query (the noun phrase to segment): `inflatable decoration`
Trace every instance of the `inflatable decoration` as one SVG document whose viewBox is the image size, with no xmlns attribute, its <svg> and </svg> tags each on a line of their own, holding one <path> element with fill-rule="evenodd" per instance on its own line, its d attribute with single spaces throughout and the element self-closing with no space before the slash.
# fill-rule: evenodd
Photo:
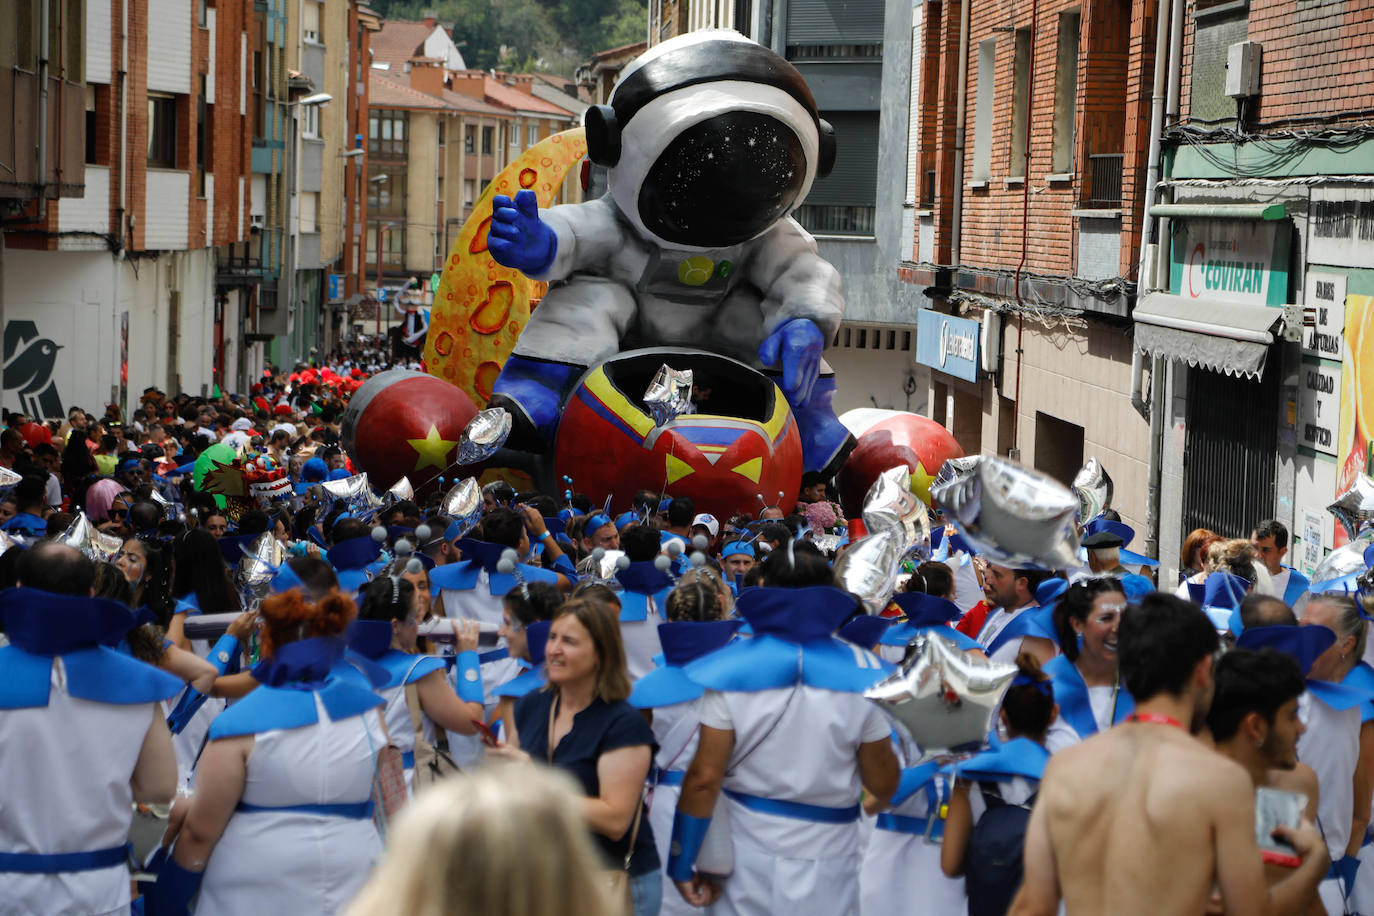
<svg viewBox="0 0 1374 916">
<path fill-rule="evenodd" d="M 802 445 L 796 421 L 783 394 L 770 379 L 738 361 L 700 352 L 657 349 L 622 353 L 602 363 L 580 381 L 563 411 L 555 449 L 557 473 L 574 477 L 578 487 L 598 506 L 611 496 L 613 505 L 628 504 L 636 489 L 642 487 L 692 498 L 698 510 L 725 519 L 738 512 L 757 513 L 760 494 L 772 505 L 781 497 L 781 510 L 790 512 L 799 489 L 802 467 Z M 705 373 L 717 382 L 709 399 L 698 404 L 694 413 L 680 413 L 659 426 L 644 397 L 665 362 L 674 370 L 690 370 L 699 378 Z"/>
<path fill-rule="evenodd" d="M 584 117 L 588 158 L 607 169 L 608 194 L 595 200 L 540 209 L 537 193 L 497 191 L 487 243 L 492 259 L 552 286 L 525 326 L 492 387 L 492 404 L 508 408 L 515 422 L 509 446 L 536 454 L 559 438 L 560 413 L 586 374 L 623 349 L 687 347 L 734 359 L 777 380 L 799 430 L 805 468 L 834 472 L 854 443 L 831 409 L 835 383 L 820 355 L 838 327 L 844 307 L 838 272 L 819 255 L 814 240 L 790 216 L 833 163 L 836 142 L 800 72 L 782 57 L 733 31 L 709 30 L 678 36 L 650 49 L 626 67 L 607 105 L 589 107 Z M 697 372 L 695 383 L 719 393 L 718 382 Z M 559 465 L 582 482 L 588 470 Z M 623 479 L 616 487 L 628 494 L 633 485 Z"/>
<path fill-rule="evenodd" d="M 847 412 L 842 419 L 859 442 L 846 461 L 837 481 L 840 501 L 847 517 L 856 518 L 862 510 L 865 495 L 882 473 L 898 465 L 905 465 L 910 473 L 910 490 L 926 504 L 930 506 L 930 488 L 947 459 L 963 457 L 963 451 L 953 436 L 945 427 L 931 419 L 907 412 L 866 408 Z"/>
<path fill-rule="evenodd" d="M 422 500 L 435 490 L 439 476 L 452 478 L 458 446 L 465 428 L 478 412 L 471 398 L 453 384 L 418 371 L 392 368 L 369 378 L 349 401 L 342 420 L 342 443 L 360 470 L 366 472 L 372 485 L 384 492 L 404 477 L 408 479 L 415 495 Z"/>
<path fill-rule="evenodd" d="M 424 343 L 424 363 L 430 373 L 459 387 L 478 407 L 487 405 L 496 378 L 530 316 L 531 298 L 537 285 L 519 271 L 496 262 L 487 251 L 487 234 L 491 220 L 493 195 L 528 190 L 542 206 L 549 206 L 574 165 L 585 155 L 586 145 L 581 127 L 549 137 L 524 152 L 493 179 L 481 195 L 448 254 L 443 267 Z"/>
</svg>

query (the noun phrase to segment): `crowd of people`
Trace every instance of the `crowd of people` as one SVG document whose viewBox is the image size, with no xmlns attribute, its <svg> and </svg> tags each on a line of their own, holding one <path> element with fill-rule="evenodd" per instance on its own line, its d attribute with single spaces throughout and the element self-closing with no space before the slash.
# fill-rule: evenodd
<svg viewBox="0 0 1374 916">
<path fill-rule="evenodd" d="M 98 417 L 74 407 L 61 425 L 6 414 L 0 461 L 18 479 L 0 504 L 5 539 L 0 557 L 0 758 L 8 778 L 0 810 L 0 913 L 393 914 L 913 914 L 1374 913 L 1374 864 L 1361 869 L 1374 794 L 1374 671 L 1365 662 L 1368 605 L 1346 593 L 1317 591 L 1285 561 L 1288 530 L 1265 520 L 1240 539 L 1193 531 L 1183 548 L 1181 582 L 1155 582 L 1155 563 L 1126 550 L 1133 533 L 1109 512 L 1083 526 L 1083 566 L 1058 572 L 990 563 L 940 519 L 881 616 L 843 588 L 833 565 L 848 543 L 824 478 L 806 476 L 797 508 L 717 520 L 683 498 L 642 490 L 623 506 L 601 507 L 577 493 L 518 492 L 500 481 L 483 487 L 480 519 L 447 515 L 445 495 L 390 494 L 369 510 L 323 496 L 320 484 L 355 473 L 338 440 L 346 398 L 376 364 L 359 352 L 267 374 L 244 397 L 170 397 L 150 388 L 128 419 L 112 404 Z M 1015 667 L 994 726 L 977 752 L 932 755 L 863 694 L 928 639 L 945 640 L 972 665 Z M 196 459 L 220 444 L 287 473 L 286 498 L 258 505 L 220 499 L 197 484 Z M 265 594 L 246 588 L 241 570 L 265 538 L 283 547 Z M 82 518 L 121 545 L 112 557 L 94 552 L 72 535 Z M 1257 828 L 1257 792 L 1292 809 Z M 162 835 L 129 849 L 130 825 L 152 817 Z"/>
</svg>

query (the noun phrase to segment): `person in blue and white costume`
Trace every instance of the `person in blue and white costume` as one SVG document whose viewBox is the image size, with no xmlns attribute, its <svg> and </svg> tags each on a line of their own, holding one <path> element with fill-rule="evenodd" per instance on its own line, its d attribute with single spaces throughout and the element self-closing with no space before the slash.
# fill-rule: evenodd
<svg viewBox="0 0 1374 916">
<path fill-rule="evenodd" d="M 345 648 L 342 633 L 356 612 L 351 600 L 334 593 L 311 605 L 295 590 L 266 599 L 261 607 L 263 660 L 253 670 L 261 686 L 217 717 L 200 764 L 197 794 L 174 810 L 168 832 L 177 838 L 161 871 L 150 901 L 158 916 L 276 913 L 309 916 L 337 913 L 357 894 L 381 849 L 371 805 L 375 752 L 389 742 L 381 714 L 382 697 L 333 671 Z"/>
<path fill-rule="evenodd" d="M 551 622 L 565 600 L 563 593 L 550 583 L 525 584 L 507 593 L 503 600 L 503 623 L 497 635 L 506 641 L 509 654 L 523 669 L 521 673 L 493 691 L 498 700 L 495 718 L 499 721 L 506 741 L 510 741 L 515 733 L 514 718 L 514 701 L 534 690 L 543 688 L 548 681 L 545 666 L 545 650 Z"/>
<path fill-rule="evenodd" d="M 420 610 L 414 585 L 398 576 L 383 576 L 367 584 L 358 617 L 348 628 L 348 653 L 360 655 L 385 669 L 389 680 L 375 691 L 386 700 L 384 715 L 393 746 L 401 750 L 408 786 L 413 787 L 415 759 L 415 732 L 412 722 L 412 706 L 422 722 L 426 740 L 435 744 L 434 726 L 462 735 L 477 734 L 474 722 L 484 719 L 483 694 L 480 676 L 469 679 L 466 674 L 481 669 L 477 654 L 478 628 L 475 620 L 451 621 L 455 642 L 458 695 L 445 677 L 445 660 L 441 657 L 415 654 Z"/>
<path fill-rule="evenodd" d="M 878 640 L 877 652 L 884 659 L 895 664 L 901 663 L 912 640 L 921 635 L 935 633 L 953 642 L 964 652 L 975 651 L 982 655 L 982 645 L 948 624 L 959 617 L 961 612 L 958 606 L 950 600 L 921 592 L 903 592 L 893 595 L 892 602 L 904 613 L 904 618 L 888 627 Z"/>
<path fill-rule="evenodd" d="M 989 604 L 997 607 L 987 617 L 977 636 L 989 659 L 997 662 L 1014 663 L 1021 651 L 1030 651 L 1043 666 L 1058 652 L 1050 634 L 1041 632 L 1035 625 L 1039 617 L 1031 612 L 1041 607 L 1036 597 L 1038 587 L 1052 576 L 1047 571 L 1027 568 L 1012 568 L 989 563 L 984 572 L 984 589 Z"/>
<path fill-rule="evenodd" d="M 627 702 L 636 708 L 653 710 L 651 723 L 658 747 L 651 776 L 654 785 L 649 810 L 649 819 L 662 861 L 668 861 L 669 843 L 677 801 L 687 765 L 695 756 L 700 727 L 694 702 L 705 692 L 704 688 L 690 679 L 682 670 L 685 665 L 727 644 L 739 629 L 740 621 L 709 620 L 669 622 L 659 625 L 659 635 L 663 648 L 660 666 L 637 682 Z M 663 914 L 688 914 L 696 911 L 677 892 L 672 880 L 664 874 Z"/>
<path fill-rule="evenodd" d="M 386 531 L 382 529 L 383 538 L 379 541 L 374 534 L 352 537 L 334 543 L 326 553 L 325 559 L 335 569 L 340 589 L 351 595 L 363 588 L 379 568 Z"/>
<path fill-rule="evenodd" d="M 720 563 L 722 574 L 732 593 L 737 596 L 741 590 L 743 579 L 756 564 L 755 544 L 748 540 L 728 540 L 722 548 L 720 556 Z"/>
<path fill-rule="evenodd" d="M 1077 743 L 1124 720 L 1134 709 L 1134 700 L 1121 683 L 1116 647 L 1119 623 L 1129 604 L 1120 580 L 1114 577 L 1095 577 L 1071 584 L 1056 600 L 1053 616 L 1062 652 L 1043 668 L 1053 682 L 1053 691 L 1060 713 L 1050 729 L 1046 745 L 1052 753 Z"/>
<path fill-rule="evenodd" d="M 1005 804 L 1031 808 L 1050 753 L 1045 747 L 1045 738 L 1056 714 L 1054 689 L 1028 652 L 1017 659 L 1019 670 L 1005 696 L 1000 717 L 1009 739 L 1000 743 L 993 734 L 993 748 L 942 770 L 945 775 L 958 779 L 950 798 L 941 853 L 941 867 L 950 878 L 965 877 L 970 914 L 1005 913 L 1016 888 L 989 888 L 978 881 L 978 863 L 970 858 L 970 844 L 975 826 L 988 810 Z"/>
<path fill-rule="evenodd" d="M 503 596 L 522 583 L 548 582 L 565 591 L 572 585 L 568 575 L 515 561 L 509 573 L 501 571 L 502 559 L 510 549 L 521 555 L 528 552 L 527 519 L 511 509 L 498 505 L 484 515 L 481 524 L 482 540 L 466 539 L 457 542 L 464 558 L 458 562 L 435 568 L 430 575 L 432 593 L 438 596 L 439 609 L 449 619 L 471 619 L 495 632 L 503 623 Z M 498 703 L 494 690 L 519 674 L 520 666 L 510 656 L 505 640 L 498 637 L 496 647 L 481 653 L 481 680 L 486 692 L 484 707 L 489 716 Z M 484 755 L 480 738 L 449 733 L 450 752 L 459 767 L 480 765 Z"/>
<path fill-rule="evenodd" d="M 1337 638 L 1317 656 L 1299 650 L 1312 644 L 1294 635 L 1291 627 L 1274 626 L 1245 629 L 1236 645 L 1253 649 L 1269 646 L 1296 656 L 1307 678 L 1307 690 L 1299 700 L 1299 716 L 1307 729 L 1298 742 L 1298 757 L 1315 771 L 1319 785 L 1319 825 L 1333 864 L 1331 872 L 1319 887 L 1319 894 L 1329 914 L 1341 914 L 1358 879 L 1359 854 L 1370 815 L 1370 798 L 1355 799 L 1356 775 L 1365 764 L 1362 738 L 1367 727 L 1363 723 L 1372 694 L 1345 679 L 1363 656 L 1367 625 L 1355 602 L 1344 595 L 1314 595 L 1304 608 L 1300 625 L 1329 628 Z"/>
<path fill-rule="evenodd" d="M 954 592 L 951 598 L 963 614 L 984 598 L 983 590 L 973 561 L 975 554 L 972 548 L 951 526 L 937 525 L 931 529 L 931 559 L 946 564 L 953 574 Z"/>
<path fill-rule="evenodd" d="M 763 565 L 764 587 L 744 591 L 736 607 L 754 633 L 686 666 L 684 672 L 707 691 L 698 702 L 699 744 L 685 778 L 673 826 L 668 870 L 683 898 L 697 907 L 712 904 L 716 915 L 780 913 L 798 916 L 857 912 L 860 856 L 860 792 L 885 802 L 897 787 L 898 764 L 889 741 L 890 721 L 860 694 L 893 669 L 874 655 L 833 636 L 842 622 L 858 609 L 857 599 L 833 586 L 833 575 L 820 552 L 798 546 L 770 556 Z M 734 863 L 732 874 L 723 880 L 696 872 L 695 865 L 721 791 L 728 800 Z"/>
<path fill-rule="evenodd" d="M 1283 563 L 1289 548 L 1289 532 L 1284 524 L 1276 520 L 1267 520 L 1256 526 L 1251 537 L 1258 555 L 1257 559 L 1269 573 L 1274 594 L 1291 607 L 1296 607 L 1299 600 L 1311 585 L 1309 578 L 1300 571 Z"/>
<path fill-rule="evenodd" d="M 658 627 L 665 619 L 663 611 L 664 602 L 676 583 L 669 573 L 672 559 L 666 554 L 660 554 L 659 532 L 645 525 L 630 525 L 620 533 L 621 544 L 629 563 L 616 571 L 615 577 L 622 590 L 619 596 L 621 604 L 620 616 L 622 637 L 625 647 L 628 669 L 632 684 L 655 668 L 653 659 L 661 650 L 658 637 Z"/>
<path fill-rule="evenodd" d="M 1159 565 L 1159 561 L 1127 549 L 1135 536 L 1135 529 L 1120 521 L 1099 516 L 1090 521 L 1084 528 L 1082 544 L 1086 562 L 1091 572 L 1119 575 L 1148 575 L 1147 570 L 1155 570 Z"/>
<path fill-rule="evenodd" d="M 5 803 L 0 804 L 0 909 L 8 913 L 127 914 L 131 898 L 126 852 L 133 802 L 166 804 L 176 793 L 176 760 L 160 706 L 183 687 L 177 678 L 111 649 L 134 622 L 128 608 L 116 602 L 89 597 L 95 573 L 91 562 L 67 545 L 43 543 L 32 548 L 20 559 L 19 578 L 26 587 L 0 591 L 0 615 L 9 644 L 0 650 L 0 765 L 6 777 Z"/>
<path fill-rule="evenodd" d="M 861 915 L 882 916 L 893 913 L 941 915 L 961 913 L 964 899 L 963 883 L 946 877 L 940 869 L 940 846 L 926 840 L 927 835 L 938 841 L 944 829 L 939 815 L 941 804 L 947 800 L 952 780 L 939 774 L 937 761 L 902 768 L 896 792 L 886 805 L 866 797 L 865 812 L 876 816 L 872 835 L 868 839 L 859 876 Z M 894 594 L 893 601 L 905 612 L 906 620 L 889 627 L 880 639 L 881 653 L 888 661 L 901 662 L 911 641 L 921 635 L 937 635 L 952 641 L 964 651 L 982 655 L 981 645 L 946 624 L 961 613 L 953 601 L 920 592 Z M 899 755 L 906 760 L 919 759 L 920 751 L 893 733 L 892 740 Z M 883 618 L 858 617 L 839 632 L 847 639 L 855 624 Z"/>
</svg>

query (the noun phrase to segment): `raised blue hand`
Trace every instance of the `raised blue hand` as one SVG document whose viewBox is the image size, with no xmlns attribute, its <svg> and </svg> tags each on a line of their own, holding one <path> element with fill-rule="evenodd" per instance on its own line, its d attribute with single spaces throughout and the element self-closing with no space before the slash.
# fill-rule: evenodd
<svg viewBox="0 0 1374 916">
<path fill-rule="evenodd" d="M 492 200 L 493 214 L 488 237 L 488 249 L 496 261 L 504 266 L 519 270 L 527 274 L 541 274 L 552 264 L 557 251 L 557 238 L 551 228 L 539 219 L 537 198 L 533 191 L 519 190 L 513 201 L 505 195 L 495 195 Z"/>
<path fill-rule="evenodd" d="M 781 325 L 762 342 L 758 351 L 760 360 L 765 366 L 776 367 L 780 361 L 783 372 L 783 391 L 792 405 L 806 404 L 819 373 L 821 356 L 825 343 L 824 334 L 810 319 L 792 319 Z"/>
</svg>

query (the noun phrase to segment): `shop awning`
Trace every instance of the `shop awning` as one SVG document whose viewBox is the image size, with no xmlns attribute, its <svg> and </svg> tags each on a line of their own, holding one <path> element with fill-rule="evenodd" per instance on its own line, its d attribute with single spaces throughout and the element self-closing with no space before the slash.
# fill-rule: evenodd
<svg viewBox="0 0 1374 916">
<path fill-rule="evenodd" d="M 1283 314 L 1280 308 L 1215 300 L 1200 300 L 1162 293 L 1149 293 L 1137 305 L 1133 314 L 1135 324 L 1134 347 L 1143 352 L 1182 361 L 1191 366 L 1199 366 L 1225 374 L 1258 377 L 1262 374 L 1269 346 L 1274 342 L 1272 330 Z"/>
</svg>

